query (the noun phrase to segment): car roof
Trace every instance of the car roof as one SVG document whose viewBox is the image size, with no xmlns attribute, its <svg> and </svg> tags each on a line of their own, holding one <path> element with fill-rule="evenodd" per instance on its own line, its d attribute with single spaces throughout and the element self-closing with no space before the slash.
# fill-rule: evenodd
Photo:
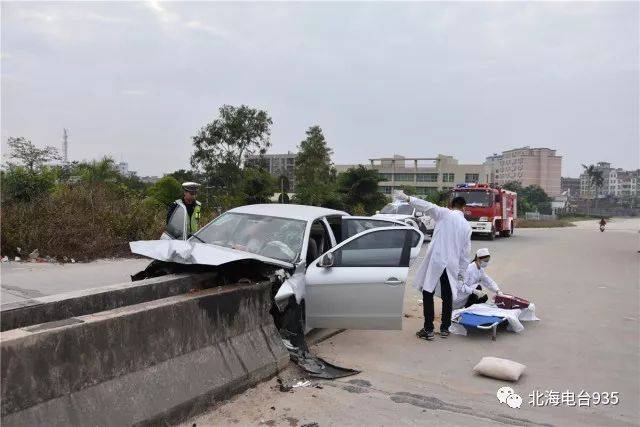
<svg viewBox="0 0 640 427">
<path fill-rule="evenodd" d="M 349 215 L 348 213 L 341 211 L 325 208 L 313 206 L 293 204 L 260 204 L 246 205 L 229 210 L 228 212 L 270 216 L 303 220 L 307 221 L 314 220 L 321 217 L 333 215 Z"/>
</svg>

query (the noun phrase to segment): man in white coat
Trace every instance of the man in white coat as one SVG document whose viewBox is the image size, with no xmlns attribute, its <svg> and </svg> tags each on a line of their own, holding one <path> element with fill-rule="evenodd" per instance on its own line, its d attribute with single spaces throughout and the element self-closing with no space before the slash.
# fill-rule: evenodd
<svg viewBox="0 0 640 427">
<path fill-rule="evenodd" d="M 474 259 L 467 268 L 466 277 L 459 288 L 457 297 L 453 302 L 453 309 L 465 308 L 478 303 L 484 303 L 488 301 L 487 295 L 479 296 L 475 293 L 485 287 L 498 295 L 502 293 L 496 282 L 492 278 L 488 276 L 484 270 L 489 263 L 490 255 L 488 248 L 479 248 Z"/>
<path fill-rule="evenodd" d="M 449 328 L 451 324 L 452 306 L 452 301 L 457 298 L 458 282 L 464 280 L 469 260 L 471 229 L 463 214 L 463 209 L 466 203 L 463 197 L 457 197 L 452 200 L 450 209 L 442 207 L 421 199 L 407 196 L 403 191 L 394 190 L 394 198 L 407 202 L 431 217 L 435 222 L 434 232 L 424 260 L 418 268 L 414 280 L 414 287 L 423 293 L 424 327 L 416 334 L 420 339 L 433 340 L 434 336 L 434 306 L 433 297 L 439 285 L 442 302 L 442 320 L 440 328 L 441 337 L 446 338 L 449 334 Z"/>
</svg>

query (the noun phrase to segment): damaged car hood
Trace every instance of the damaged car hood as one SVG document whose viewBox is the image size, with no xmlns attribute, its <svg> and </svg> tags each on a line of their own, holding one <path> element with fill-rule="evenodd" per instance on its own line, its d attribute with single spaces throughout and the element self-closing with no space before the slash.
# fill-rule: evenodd
<svg viewBox="0 0 640 427">
<path fill-rule="evenodd" d="M 290 268 L 294 265 L 284 261 L 266 257 L 248 252 L 225 247 L 191 241 L 173 240 L 146 240 L 130 242 L 130 248 L 132 253 L 148 257 L 159 261 L 172 262 L 183 264 L 196 264 L 217 266 L 236 261 L 251 259 L 278 266 Z"/>
</svg>

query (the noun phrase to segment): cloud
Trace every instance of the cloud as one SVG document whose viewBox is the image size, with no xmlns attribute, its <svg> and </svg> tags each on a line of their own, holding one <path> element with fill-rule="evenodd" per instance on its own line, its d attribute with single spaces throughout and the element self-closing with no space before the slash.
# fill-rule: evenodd
<svg viewBox="0 0 640 427">
<path fill-rule="evenodd" d="M 189 28 L 195 30 L 199 30 L 209 34 L 217 37 L 226 38 L 229 34 L 225 31 L 221 29 L 208 25 L 204 24 L 197 20 L 192 20 L 186 23 L 186 25 Z"/>
<path fill-rule="evenodd" d="M 165 7 L 163 5 L 160 1 L 154 0 L 147 0 L 146 5 L 153 11 L 160 21 L 167 23 L 178 21 L 180 19 L 179 15 L 171 12 Z"/>
<path fill-rule="evenodd" d="M 136 96 L 145 95 L 147 91 L 135 89 L 127 89 L 129 90 L 124 90 L 121 92 L 125 95 Z"/>
<path fill-rule="evenodd" d="M 148 0 L 146 3 L 149 8 L 153 12 L 160 22 L 167 30 L 172 31 L 184 29 L 200 32 L 216 37 L 223 38 L 228 36 L 228 32 L 221 29 L 205 23 L 197 19 L 189 19 L 184 17 L 179 13 L 174 10 L 170 11 L 162 2 L 155 0 Z"/>
</svg>

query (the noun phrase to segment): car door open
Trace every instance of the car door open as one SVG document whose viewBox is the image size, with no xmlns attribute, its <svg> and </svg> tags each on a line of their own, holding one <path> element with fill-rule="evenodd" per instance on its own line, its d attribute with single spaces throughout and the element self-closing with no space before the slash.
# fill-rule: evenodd
<svg viewBox="0 0 640 427">
<path fill-rule="evenodd" d="M 372 228 L 348 239 L 321 256 L 308 266 L 305 276 L 306 280 L 306 321 L 308 327 L 354 329 L 401 329 L 404 291 L 411 259 L 416 257 L 423 240 L 423 234 L 411 227 L 392 227 Z"/>
<path fill-rule="evenodd" d="M 338 242 L 347 240 L 347 239 L 370 229 L 383 227 L 406 226 L 407 224 L 391 219 L 381 219 L 363 216 L 342 216 L 341 232 L 341 236 L 335 236 Z"/>
<path fill-rule="evenodd" d="M 169 240 L 173 239 L 180 240 L 185 240 L 188 238 L 186 229 L 187 223 L 187 218 L 185 214 L 185 210 L 181 206 L 177 206 L 174 210 L 170 217 L 166 227 L 166 230 L 161 237 L 162 240 Z"/>
</svg>

